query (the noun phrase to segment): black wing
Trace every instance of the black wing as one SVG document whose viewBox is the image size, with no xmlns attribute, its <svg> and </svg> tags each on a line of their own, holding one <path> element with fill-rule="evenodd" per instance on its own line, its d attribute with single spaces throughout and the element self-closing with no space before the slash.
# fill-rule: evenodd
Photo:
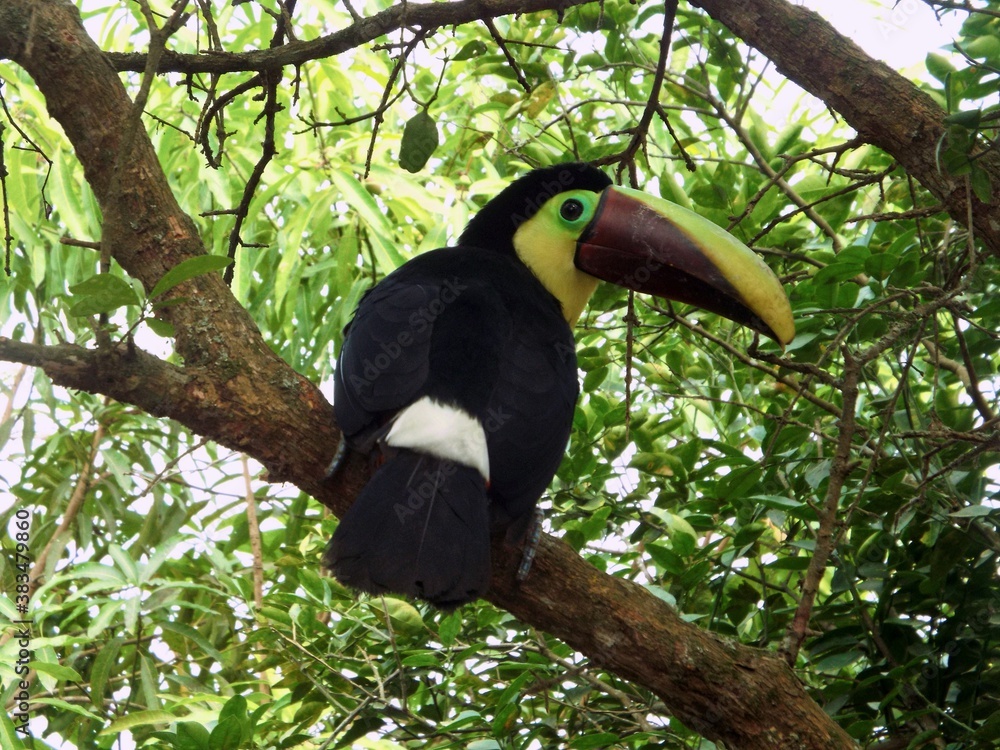
<svg viewBox="0 0 1000 750">
<path fill-rule="evenodd" d="M 452 248 L 425 253 L 392 273 L 364 296 L 348 329 L 336 370 L 334 405 L 339 426 L 358 448 L 364 445 L 366 439 L 397 412 L 425 395 L 479 417 L 484 413 L 500 369 L 500 362 L 512 336 L 511 317 L 488 274 L 478 273 L 475 265 L 465 262 L 469 253 Z"/>
<path fill-rule="evenodd" d="M 572 335 L 557 302 L 517 260 L 496 253 L 465 248 L 449 248 L 424 254 L 386 277 L 362 299 L 340 354 L 335 380 L 335 410 L 338 422 L 353 446 L 364 451 L 394 414 L 425 395 L 459 407 L 478 418 L 486 431 L 490 458 L 490 495 L 495 505 L 494 518 L 506 522 L 528 513 L 553 477 L 567 445 L 578 388 Z"/>
</svg>

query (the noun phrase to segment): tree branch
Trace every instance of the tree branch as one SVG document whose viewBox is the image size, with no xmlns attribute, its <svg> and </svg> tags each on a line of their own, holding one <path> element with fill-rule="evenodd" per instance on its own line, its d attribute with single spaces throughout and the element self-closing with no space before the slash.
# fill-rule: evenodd
<svg viewBox="0 0 1000 750">
<path fill-rule="evenodd" d="M 333 411 L 312 385 L 308 391 L 298 388 L 297 375 L 286 366 L 286 385 L 280 398 L 272 399 L 275 390 L 240 372 L 226 380 L 209 368 L 181 367 L 163 361 L 128 343 L 90 350 L 73 344 L 46 346 L 0 337 L 0 360 L 40 367 L 56 385 L 111 397 L 122 402 L 133 404 L 154 416 L 172 418 L 197 432 L 233 449 L 250 453 L 268 468 L 271 481 L 282 481 L 295 475 L 295 482 L 307 492 L 320 493 L 320 481 L 336 444 L 336 434 L 329 414 Z M 305 430 L 317 430 L 312 437 Z"/>
<path fill-rule="evenodd" d="M 852 460 L 854 439 L 857 429 L 855 412 L 858 396 L 858 385 L 864 361 L 855 359 L 848 349 L 843 347 L 845 367 L 841 389 L 843 404 L 837 426 L 839 433 L 836 450 L 833 458 L 823 506 L 817 510 L 819 525 L 816 535 L 815 546 L 802 586 L 802 592 L 794 616 L 788 626 L 779 651 L 790 665 L 794 665 L 800 648 L 806 636 L 806 632 L 820 584 L 837 541 L 836 529 L 841 496 L 847 478 L 857 463 Z"/>
<path fill-rule="evenodd" d="M 55 548 L 62 551 L 67 533 L 74 524 L 92 483 L 91 475 L 98 455 L 100 444 L 104 437 L 105 431 L 104 425 L 98 421 L 91 443 L 91 449 L 80 468 L 78 477 L 72 493 L 63 513 L 62 520 L 35 560 L 29 575 L 28 594 L 29 599 L 33 598 L 36 591 L 44 578 L 49 556 Z"/>
<path fill-rule="evenodd" d="M 167 51 L 159 61 L 158 72 L 203 73 L 222 73 L 275 70 L 333 56 L 375 40 L 405 26 L 426 30 L 515 14 L 535 13 L 546 10 L 564 11 L 568 8 L 589 3 L 594 0 L 459 0 L 455 2 L 431 3 L 398 3 L 383 11 L 367 18 L 360 18 L 349 27 L 317 39 L 290 43 L 277 49 L 257 50 L 241 53 L 180 54 Z M 145 66 L 146 53 L 113 53 L 107 53 L 107 59 L 117 71 L 142 71 Z"/>
<path fill-rule="evenodd" d="M 817 13 L 783 0 L 752 0 L 736 3 L 725 0 L 692 0 L 692 5 L 700 7 L 774 62 L 779 71 L 841 114 L 862 138 L 893 156 L 943 204 L 951 217 L 973 231 L 994 254 L 1000 254 L 1000 200 L 985 204 L 973 196 L 970 210 L 963 178 L 949 175 L 940 169 L 936 153 L 947 132 L 944 110 L 927 94 L 885 64 L 868 56 L 858 45 L 840 34 Z M 1000 152 L 977 153 L 978 164 L 989 173 L 995 184 L 1000 184 Z M 968 225 L 971 212 L 973 225 Z"/>
</svg>

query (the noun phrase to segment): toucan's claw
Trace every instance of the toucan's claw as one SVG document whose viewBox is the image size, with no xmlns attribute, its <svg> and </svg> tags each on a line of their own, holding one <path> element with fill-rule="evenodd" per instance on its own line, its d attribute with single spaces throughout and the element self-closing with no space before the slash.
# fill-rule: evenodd
<svg viewBox="0 0 1000 750">
<path fill-rule="evenodd" d="M 522 558 L 516 574 L 516 580 L 520 583 L 526 579 L 530 572 L 536 553 L 542 530 L 542 524 L 544 516 L 540 508 L 535 508 L 525 536 L 522 552 Z"/>
<path fill-rule="evenodd" d="M 333 479 L 342 468 L 345 462 L 348 448 L 346 438 L 341 431 L 336 452 L 324 475 L 324 481 L 327 482 Z"/>
</svg>

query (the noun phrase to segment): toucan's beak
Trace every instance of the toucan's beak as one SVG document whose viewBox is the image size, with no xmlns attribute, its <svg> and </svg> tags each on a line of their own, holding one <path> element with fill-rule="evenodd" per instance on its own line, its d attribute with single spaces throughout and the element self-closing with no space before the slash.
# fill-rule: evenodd
<svg viewBox="0 0 1000 750">
<path fill-rule="evenodd" d="M 778 278 L 756 254 L 734 237 L 710 221 L 679 205 L 635 190 L 613 186 L 605 189 L 594 217 L 577 242 L 575 264 L 578 269 L 597 278 L 641 292 L 694 305 L 736 321 L 785 345 L 794 338 L 794 322 L 788 300 Z"/>
</svg>

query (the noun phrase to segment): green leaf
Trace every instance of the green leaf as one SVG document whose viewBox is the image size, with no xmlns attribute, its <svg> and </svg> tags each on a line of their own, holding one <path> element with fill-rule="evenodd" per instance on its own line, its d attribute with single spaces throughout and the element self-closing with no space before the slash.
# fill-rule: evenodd
<svg viewBox="0 0 1000 750">
<path fill-rule="evenodd" d="M 249 730 L 248 722 L 245 715 L 242 722 L 235 716 L 228 716 L 220 719 L 218 723 L 211 731 L 208 742 L 209 750 L 238 750 L 247 737 Z"/>
<path fill-rule="evenodd" d="M 160 568 L 167 560 L 177 545 L 183 541 L 183 537 L 178 534 L 157 544 L 155 551 L 149 556 L 148 560 L 139 573 L 139 581 L 142 583 L 148 583 Z"/>
<path fill-rule="evenodd" d="M 106 601 L 100 608 L 97 615 L 88 623 L 87 634 L 88 638 L 95 638 L 110 627 L 112 621 L 116 619 L 123 606 L 121 600 L 114 600 L 112 601 Z"/>
<path fill-rule="evenodd" d="M 862 273 L 865 268 L 865 264 L 871 255 L 870 249 L 862 246 L 855 245 L 843 249 L 829 265 L 819 270 L 814 277 L 815 283 L 841 282 L 852 278 Z"/>
<path fill-rule="evenodd" d="M 775 154 L 783 154 L 794 145 L 801 135 L 805 125 L 799 121 L 788 125 L 778 136 L 775 142 L 773 150 Z"/>
<path fill-rule="evenodd" d="M 220 712 L 220 720 L 231 716 L 243 719 L 247 718 L 248 710 L 248 701 L 243 695 L 235 695 L 227 701 Z"/>
<path fill-rule="evenodd" d="M 483 717 L 480 712 L 473 710 L 464 710 L 458 714 L 456 718 L 441 727 L 441 731 L 446 732 L 453 732 L 469 725 L 478 723 L 482 721 Z M 493 740 L 489 740 L 486 742 L 493 742 Z"/>
<path fill-rule="evenodd" d="M 494 736 L 500 738 L 507 736 L 510 732 L 510 730 L 517 718 L 519 711 L 519 705 L 515 702 L 505 702 L 500 705 L 491 724 L 492 731 Z"/>
<path fill-rule="evenodd" d="M 787 557 L 779 558 L 767 564 L 768 568 L 779 570 L 787 570 L 798 571 L 805 570 L 809 567 L 810 561 L 810 557 L 801 556 L 796 557 Z"/>
<path fill-rule="evenodd" d="M 630 461 L 629 465 L 645 473 L 665 477 L 674 477 L 683 478 L 686 474 L 682 461 L 677 457 L 668 453 L 637 452 Z"/>
<path fill-rule="evenodd" d="M 140 683 L 142 690 L 142 694 L 146 705 L 155 708 L 161 708 L 161 703 L 158 695 L 159 689 L 159 673 L 152 658 L 144 654 L 140 658 Z"/>
<path fill-rule="evenodd" d="M 380 601 L 374 602 L 381 614 L 387 613 L 392 627 L 403 634 L 413 634 L 424 631 L 425 626 L 419 611 L 411 604 L 404 600 L 391 597 L 385 597 Z M 381 608 L 384 603 L 384 610 Z"/>
<path fill-rule="evenodd" d="M 218 255 L 201 255 L 182 261 L 165 273 L 160 279 L 149 294 L 150 299 L 154 300 L 184 282 L 193 278 L 223 269 L 233 262 L 230 258 Z"/>
<path fill-rule="evenodd" d="M 465 44 L 451 60 L 458 61 L 467 60 L 472 58 L 481 56 L 488 51 L 487 45 L 480 40 L 474 40 Z"/>
<path fill-rule="evenodd" d="M 1000 740 L 1000 713 L 995 713 L 987 719 L 978 729 L 975 734 L 976 739 L 984 742 Z"/>
<path fill-rule="evenodd" d="M 962 50 L 971 57 L 979 59 L 1000 60 L 1000 39 L 993 33 L 989 33 L 978 37 L 967 43 L 962 46 Z"/>
<path fill-rule="evenodd" d="M 949 514 L 955 518 L 978 518 L 987 516 L 993 513 L 997 512 L 997 508 L 980 505 L 971 505 Z"/>
<path fill-rule="evenodd" d="M 989 172 L 975 164 L 970 172 L 970 180 L 973 191 L 978 199 L 982 202 L 988 204 L 992 202 L 993 188 Z"/>
<path fill-rule="evenodd" d="M 108 550 L 118 569 L 122 571 L 127 581 L 131 583 L 138 583 L 138 570 L 136 564 L 124 549 L 119 544 L 109 544 Z"/>
<path fill-rule="evenodd" d="M 186 721 L 187 722 L 178 722 L 176 731 L 177 739 L 175 746 L 180 750 L 212 750 L 210 742 L 211 736 L 209 730 L 199 723 Z"/>
<path fill-rule="evenodd" d="M 599 387 L 606 377 L 609 371 L 609 367 L 607 365 L 595 368 L 589 371 L 584 378 L 582 389 L 586 392 L 594 391 Z"/>
<path fill-rule="evenodd" d="M 90 674 L 90 695 L 92 703 L 99 709 L 103 709 L 105 705 L 104 699 L 108 681 L 113 669 L 118 665 L 118 657 L 123 640 L 121 637 L 115 637 L 98 650 Z"/>
<path fill-rule="evenodd" d="M 745 498 L 746 501 L 755 501 L 766 507 L 789 510 L 794 510 L 802 507 L 802 503 L 784 496 L 774 495 L 753 495 Z"/>
<path fill-rule="evenodd" d="M 945 123 L 958 125 L 970 129 L 976 129 L 979 125 L 982 115 L 982 109 L 980 109 L 957 112 L 949 115 L 944 118 Z"/>
<path fill-rule="evenodd" d="M 426 111 L 421 111 L 407 122 L 404 128 L 400 148 L 399 165 L 404 169 L 412 173 L 419 172 L 426 164 L 438 146 L 440 141 L 438 130 L 435 122 Z"/>
<path fill-rule="evenodd" d="M 569 747 L 575 750 L 593 750 L 599 748 L 606 748 L 614 746 L 620 739 L 617 735 L 609 733 L 598 733 L 579 737 L 571 741 Z"/>
<path fill-rule="evenodd" d="M 302 568 L 297 571 L 297 576 L 300 584 L 305 591 L 313 598 L 320 602 L 326 601 L 329 589 L 325 580 L 318 574 L 314 571 L 308 568 Z"/>
<path fill-rule="evenodd" d="M 556 84 L 552 81 L 544 81 L 533 89 L 525 102 L 523 110 L 525 116 L 531 119 L 537 119 L 555 95 L 557 90 Z"/>
<path fill-rule="evenodd" d="M 406 259 L 400 252 L 394 241 L 392 224 L 369 190 L 351 172 L 334 172 L 331 176 L 332 181 L 352 209 L 356 211 L 362 222 L 368 229 L 367 235 L 372 243 L 379 265 L 385 269 L 393 269 L 404 263 Z"/>
<path fill-rule="evenodd" d="M 176 333 L 174 326 L 167 321 L 160 318 L 152 317 L 146 317 L 145 322 L 154 333 L 163 338 L 173 338 Z"/>
<path fill-rule="evenodd" d="M 647 543 L 645 546 L 646 553 L 652 558 L 654 562 L 665 570 L 668 574 L 675 575 L 681 574 L 685 570 L 684 558 L 680 556 L 677 552 L 662 545 L 654 543 Z"/>
<path fill-rule="evenodd" d="M 437 667 L 441 667 L 441 659 L 437 654 L 428 652 L 422 652 L 424 653 L 412 654 L 403 658 L 401 662 L 405 667 L 412 668 Z"/>
<path fill-rule="evenodd" d="M 7 711 L 0 715 L 0 745 L 6 750 L 26 750 L 26 746 L 21 739 L 22 736 L 18 732 Z"/>
<path fill-rule="evenodd" d="M 88 316 L 109 313 L 123 306 L 139 306 L 139 300 L 131 286 L 120 277 L 107 273 L 102 273 L 70 287 L 73 297 L 69 312 L 72 316 Z"/>
<path fill-rule="evenodd" d="M 171 621 L 163 621 L 160 625 L 163 629 L 176 633 L 189 640 L 197 646 L 199 650 L 220 662 L 224 660 L 222 653 L 212 645 L 210 641 L 203 636 L 199 631 L 183 622 Z"/>
<path fill-rule="evenodd" d="M 864 267 L 865 273 L 881 281 L 887 278 L 896 267 L 898 263 L 898 258 L 886 252 L 872 255 L 865 260 Z"/>
<path fill-rule="evenodd" d="M 75 566 L 70 572 L 73 578 L 89 578 L 98 581 L 102 581 L 115 584 L 126 584 L 127 580 L 118 569 L 113 567 L 94 562 L 88 562 Z"/>
<path fill-rule="evenodd" d="M 951 62 L 948 57 L 940 53 L 932 52 L 927 55 L 925 59 L 925 64 L 929 73 L 935 78 L 944 83 L 947 76 L 956 71 L 955 67 Z"/>
<path fill-rule="evenodd" d="M 824 671 L 837 671 L 859 660 L 863 655 L 860 651 L 852 650 L 832 654 L 815 662 L 814 666 L 817 670 Z"/>
<path fill-rule="evenodd" d="M 55 677 L 57 680 L 67 682 L 81 682 L 84 680 L 77 671 L 69 667 L 60 664 L 32 661 L 27 665 L 32 669 Z"/>
<path fill-rule="evenodd" d="M 90 711 L 81 705 L 63 700 L 58 698 L 46 697 L 37 697 L 33 699 L 37 704 L 48 705 L 58 709 L 62 713 L 70 713 L 84 717 L 99 724 L 104 721 L 104 716 Z"/>
<path fill-rule="evenodd" d="M 438 636 L 443 646 L 448 647 L 453 645 L 462 627 L 462 619 L 460 614 L 456 611 L 442 617 L 439 624 L 438 631 Z"/>
</svg>

